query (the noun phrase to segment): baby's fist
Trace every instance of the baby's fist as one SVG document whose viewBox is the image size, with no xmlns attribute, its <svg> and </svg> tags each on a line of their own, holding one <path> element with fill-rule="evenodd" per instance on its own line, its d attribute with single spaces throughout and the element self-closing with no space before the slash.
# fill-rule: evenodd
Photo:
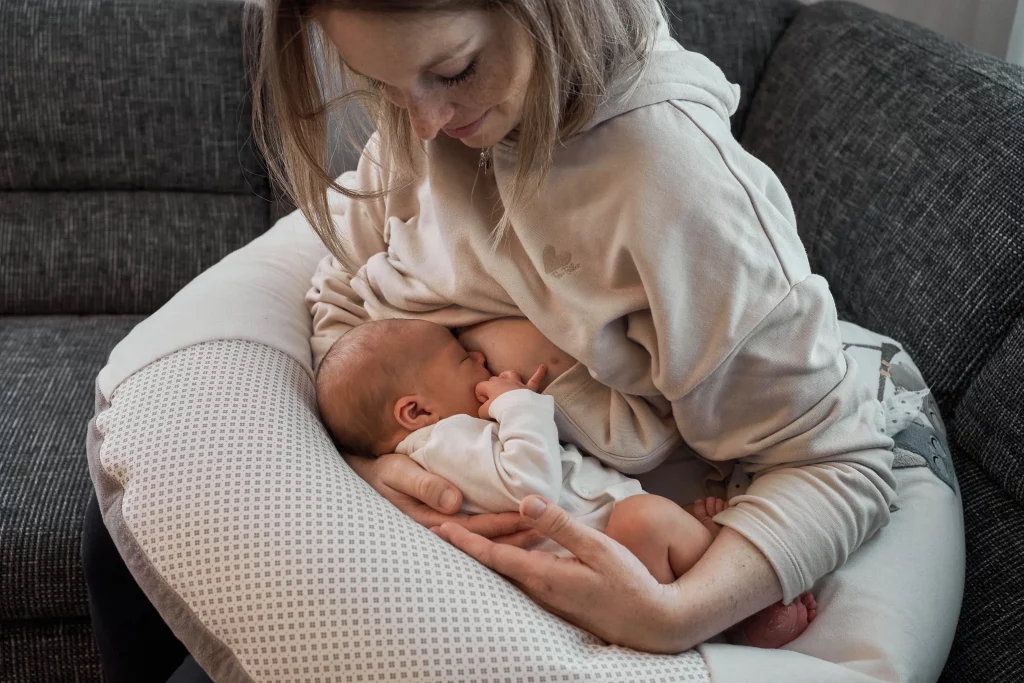
<svg viewBox="0 0 1024 683">
<path fill-rule="evenodd" d="M 492 402 L 500 396 L 515 390 L 526 389 L 536 392 L 546 373 L 546 367 L 542 364 L 525 385 L 520 376 L 515 372 L 507 371 L 478 384 L 476 388 L 477 398 L 482 404 L 478 415 L 483 419 L 491 419 L 489 410 Z"/>
</svg>

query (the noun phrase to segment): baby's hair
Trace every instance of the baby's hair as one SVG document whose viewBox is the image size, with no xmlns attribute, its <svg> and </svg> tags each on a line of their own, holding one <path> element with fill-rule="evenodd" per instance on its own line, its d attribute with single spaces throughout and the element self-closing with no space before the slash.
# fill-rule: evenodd
<svg viewBox="0 0 1024 683">
<path fill-rule="evenodd" d="M 409 343 L 409 320 L 385 320 L 364 323 L 347 332 L 334 343 L 321 362 L 316 377 L 317 398 L 322 418 L 340 450 L 354 454 L 376 457 L 389 439 L 400 427 L 393 413 L 394 404 L 415 375 L 415 354 L 402 352 Z"/>
</svg>

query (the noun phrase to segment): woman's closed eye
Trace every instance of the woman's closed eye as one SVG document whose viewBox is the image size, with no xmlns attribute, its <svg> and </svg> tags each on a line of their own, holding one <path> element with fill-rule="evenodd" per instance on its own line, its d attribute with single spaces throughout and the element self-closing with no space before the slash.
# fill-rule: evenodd
<svg viewBox="0 0 1024 683">
<path fill-rule="evenodd" d="M 437 75 L 436 78 L 445 88 L 453 88 L 465 82 L 475 74 L 477 66 L 475 59 L 461 72 L 453 76 L 447 76 Z M 372 88 L 382 91 L 386 88 L 386 84 L 379 80 L 364 76 Z"/>
<path fill-rule="evenodd" d="M 470 62 L 468 66 L 461 72 L 453 76 L 444 76 L 438 75 L 438 79 L 445 87 L 450 88 L 454 87 L 468 80 L 476 71 L 476 60 Z"/>
</svg>

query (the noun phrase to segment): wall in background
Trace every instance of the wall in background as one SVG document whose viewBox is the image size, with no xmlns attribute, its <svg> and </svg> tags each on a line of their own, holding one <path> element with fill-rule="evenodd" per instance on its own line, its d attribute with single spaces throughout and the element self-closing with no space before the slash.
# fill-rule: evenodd
<svg viewBox="0 0 1024 683">
<path fill-rule="evenodd" d="M 981 51 L 1024 65 L 1024 0 L 853 0 L 860 4 L 927 27 Z M 820 0 L 804 0 L 808 2 L 816 2 Z"/>
<path fill-rule="evenodd" d="M 1006 57 L 1008 61 L 1024 66 L 1024 0 L 1021 0 L 1018 4 L 1016 15 L 1012 28 Z"/>
</svg>

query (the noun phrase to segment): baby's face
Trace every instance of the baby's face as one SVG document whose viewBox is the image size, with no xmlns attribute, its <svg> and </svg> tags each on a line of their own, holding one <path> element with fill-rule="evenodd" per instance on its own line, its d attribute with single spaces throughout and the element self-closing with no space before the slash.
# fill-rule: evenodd
<svg viewBox="0 0 1024 683">
<path fill-rule="evenodd" d="M 461 413 L 477 417 L 481 404 L 476 395 L 476 386 L 492 376 L 486 367 L 484 354 L 467 351 L 448 329 L 438 325 L 433 325 L 419 340 L 416 351 L 425 359 L 423 383 L 424 389 L 441 420 Z"/>
</svg>

